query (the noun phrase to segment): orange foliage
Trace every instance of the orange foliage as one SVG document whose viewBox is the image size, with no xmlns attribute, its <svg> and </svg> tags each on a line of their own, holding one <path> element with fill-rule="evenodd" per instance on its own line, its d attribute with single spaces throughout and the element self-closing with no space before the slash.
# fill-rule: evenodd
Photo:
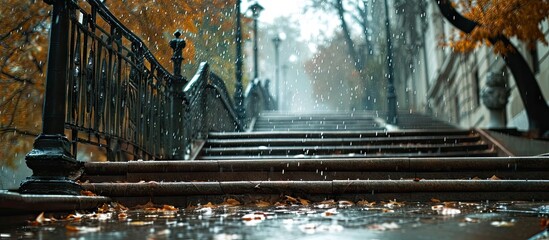
<svg viewBox="0 0 549 240">
<path fill-rule="evenodd" d="M 449 45 L 455 50 L 461 52 L 467 52 L 472 50 L 482 44 L 491 45 L 487 39 L 502 35 L 510 39 L 515 38 L 525 43 L 532 49 L 538 41 L 547 44 L 547 40 L 544 35 L 541 28 L 541 22 L 549 18 L 549 0 L 544 0 L 460 0 L 456 7 L 465 17 L 480 24 L 469 34 L 460 32 L 456 38 L 450 37 Z M 495 53 L 506 53 L 509 49 L 502 43 L 497 43 L 493 45 Z"/>
<path fill-rule="evenodd" d="M 40 131 L 48 45 L 50 14 L 52 7 L 42 1 L 28 0 L 4 0 L 0 6 L 0 64 L 0 140 L 0 165 L 15 166 L 15 162 L 31 149 L 34 138 Z M 112 13 L 128 28 L 137 34 L 145 43 L 161 64 L 171 71 L 172 67 L 171 58 L 172 52 L 168 42 L 173 38 L 172 33 L 178 29 L 183 29 L 183 36 L 187 41 L 187 46 L 183 54 L 189 64 L 200 52 L 200 60 L 209 60 L 208 58 L 219 58 L 221 50 L 225 56 L 217 62 L 227 62 L 220 69 L 227 69 L 220 76 L 234 76 L 234 52 L 226 50 L 234 48 L 234 8 L 235 0 L 214 0 L 210 1 L 194 0 L 181 1 L 163 0 L 150 1 L 146 0 L 126 0 L 124 1 L 104 1 Z M 195 70 L 198 62 L 194 61 L 192 67 L 185 67 Z M 195 72 L 184 72 L 185 76 L 191 77 Z M 206 45 L 202 42 L 209 40 L 214 43 Z M 216 46 L 217 42 L 225 48 Z M 81 5 L 87 5 L 82 0 Z"/>
</svg>

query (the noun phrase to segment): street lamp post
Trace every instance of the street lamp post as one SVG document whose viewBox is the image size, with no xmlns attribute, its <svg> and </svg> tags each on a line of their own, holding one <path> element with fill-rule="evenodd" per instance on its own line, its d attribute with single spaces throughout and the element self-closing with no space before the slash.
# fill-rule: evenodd
<svg viewBox="0 0 549 240">
<path fill-rule="evenodd" d="M 282 40 L 278 35 L 272 39 L 275 49 L 275 73 L 276 89 L 277 109 L 279 110 L 281 109 L 280 86 L 280 80 L 279 61 L 279 47 Z"/>
<path fill-rule="evenodd" d="M 235 72 L 236 78 L 234 99 L 237 117 L 242 121 L 245 117 L 244 102 L 243 90 L 242 77 L 242 43 L 241 20 L 241 0 L 236 0 L 236 34 L 235 38 L 236 46 L 236 51 Z"/>
<path fill-rule="evenodd" d="M 249 7 L 249 8 L 252 12 L 252 16 L 254 20 L 253 30 L 254 36 L 254 45 L 253 49 L 254 53 L 254 79 L 256 79 L 259 77 L 258 74 L 258 37 L 257 32 L 258 26 L 258 18 L 261 12 L 264 8 L 256 2 L 254 4 Z"/>
<path fill-rule="evenodd" d="M 387 123 L 392 124 L 397 124 L 396 101 L 396 96 L 393 77 L 394 75 L 393 57 L 391 36 L 388 6 L 388 0 L 384 0 L 385 14 L 385 21 L 387 44 L 387 78 L 388 82 L 387 89 L 387 96 L 388 106 L 387 119 Z"/>
</svg>

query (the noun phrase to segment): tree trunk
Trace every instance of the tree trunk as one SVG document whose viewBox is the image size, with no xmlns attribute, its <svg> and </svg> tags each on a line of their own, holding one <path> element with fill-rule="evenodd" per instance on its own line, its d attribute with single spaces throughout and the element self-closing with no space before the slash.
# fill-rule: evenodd
<svg viewBox="0 0 549 240">
<path fill-rule="evenodd" d="M 511 50 L 503 55 L 503 59 L 513 75 L 522 101 L 527 115 L 529 126 L 529 131 L 537 137 L 549 138 L 549 108 L 533 72 L 522 55 L 514 45 L 510 41 L 508 38 L 501 34 L 496 37 L 488 39 L 493 44 L 499 42 L 503 43 L 507 48 Z M 452 5 L 450 0 L 434 0 L 437 4 L 444 17 L 453 25 L 457 28 L 466 33 L 470 33 L 481 24 L 466 18 L 456 11 Z"/>
<path fill-rule="evenodd" d="M 364 52 L 362 48 L 358 47 L 355 48 L 355 44 L 352 40 L 349 27 L 344 17 L 345 11 L 343 5 L 342 0 L 336 0 L 335 5 L 341 24 L 345 41 L 348 48 L 348 53 L 354 62 L 354 69 L 358 72 L 364 87 L 364 93 L 362 105 L 365 110 L 370 110 L 381 109 L 378 107 L 376 107 L 376 102 L 374 102 L 374 99 L 378 98 L 378 93 L 381 89 L 376 89 L 376 85 L 372 82 L 376 80 L 371 80 L 366 72 L 366 57 Z M 370 51 L 371 47 L 367 36 L 365 36 L 367 47 L 367 51 Z M 365 25 L 362 29 L 367 29 Z M 366 30 L 362 31 L 367 34 Z M 363 22 L 366 24 L 366 21 Z"/>
</svg>

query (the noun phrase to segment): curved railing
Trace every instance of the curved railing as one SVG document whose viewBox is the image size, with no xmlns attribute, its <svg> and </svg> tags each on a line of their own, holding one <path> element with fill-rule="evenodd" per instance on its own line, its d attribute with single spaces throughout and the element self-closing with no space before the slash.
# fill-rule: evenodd
<svg viewBox="0 0 549 240">
<path fill-rule="evenodd" d="M 194 155 L 198 149 L 197 143 L 206 138 L 208 132 L 215 131 L 217 132 L 222 131 L 239 131 L 243 130 L 241 123 L 237 116 L 233 105 L 229 97 L 229 94 L 223 81 L 216 75 L 210 71 L 208 63 L 201 63 L 197 72 L 191 80 L 185 87 L 183 91 L 183 96 L 185 108 L 184 118 L 185 150 L 184 157 L 187 159 Z"/>
<path fill-rule="evenodd" d="M 210 71 L 207 63 L 202 63 L 197 73 L 188 83 L 180 74 L 182 53 L 185 44 L 177 31 L 169 45 L 173 50 L 174 74 L 169 73 L 157 60 L 141 40 L 118 20 L 99 0 L 76 1 L 54 0 L 44 0 L 53 6 L 50 43 L 44 102 L 42 133 L 35 141 L 33 150 L 26 156 L 27 166 L 33 170 L 33 176 L 21 185 L 21 192 L 40 193 L 75 193 L 81 188 L 71 180 L 81 172 L 83 164 L 75 159 L 81 145 L 93 145 L 107 151 L 107 161 L 170 159 L 190 159 L 196 142 L 204 139 L 209 131 L 240 131 L 244 129 L 243 119 L 238 118 L 223 81 Z"/>
</svg>

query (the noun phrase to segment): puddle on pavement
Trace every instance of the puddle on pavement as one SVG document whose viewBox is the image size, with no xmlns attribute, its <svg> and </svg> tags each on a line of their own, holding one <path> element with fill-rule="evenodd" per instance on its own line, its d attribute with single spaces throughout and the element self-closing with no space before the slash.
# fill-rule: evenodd
<svg viewBox="0 0 549 240">
<path fill-rule="evenodd" d="M 355 203 L 344 201 L 327 201 L 311 205 L 307 200 L 297 199 L 294 203 L 275 206 L 264 202 L 255 206 L 239 206 L 237 201 L 219 205 L 210 204 L 182 209 L 167 205 L 155 206 L 150 204 L 131 209 L 115 203 L 98 208 L 96 213 L 74 213 L 62 216 L 52 216 L 45 214 L 29 220 L 26 225 L 11 227 L 0 227 L 0 239 L 530 239 L 548 239 L 547 230 L 549 211 L 549 202 L 512 202 L 482 203 L 448 202 L 410 203 L 393 201 L 376 203 L 361 202 Z"/>
</svg>

